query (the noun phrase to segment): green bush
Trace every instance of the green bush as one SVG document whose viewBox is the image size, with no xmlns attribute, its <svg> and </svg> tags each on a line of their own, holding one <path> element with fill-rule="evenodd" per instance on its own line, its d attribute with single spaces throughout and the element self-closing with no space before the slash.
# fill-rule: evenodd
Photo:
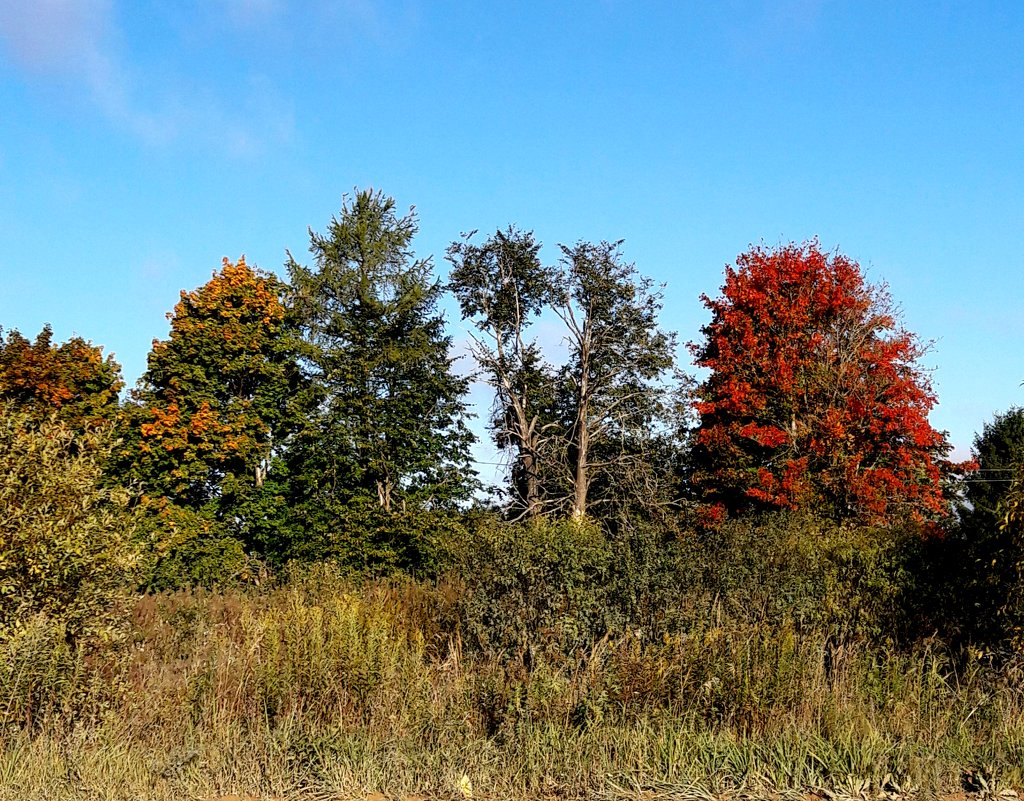
<svg viewBox="0 0 1024 801">
<path fill-rule="evenodd" d="M 208 515 L 161 500 L 146 504 L 140 528 L 147 546 L 147 571 L 142 583 L 148 591 L 160 591 L 191 587 L 228 586 L 239 583 L 258 572 L 258 566 L 246 553 L 242 543 L 226 531 L 225 527 Z"/>
<path fill-rule="evenodd" d="M 36 422 L 8 405 L 0 407 L 0 540 L 0 640 L 15 636 L 35 616 L 43 614 L 62 628 L 69 642 L 84 635 L 110 636 L 117 628 L 110 610 L 134 588 L 141 560 L 134 541 L 135 519 L 127 510 L 127 492 L 102 484 L 102 467 L 110 452 L 112 441 L 108 428 L 77 433 L 55 420 Z"/>
<path fill-rule="evenodd" d="M 521 659 L 528 663 L 542 652 L 567 654 L 586 649 L 604 630 L 613 555 L 607 538 L 597 526 L 589 522 L 543 520 L 524 523 L 508 523 L 486 519 L 469 531 L 453 553 L 456 571 L 466 589 L 462 600 L 464 624 L 471 641 L 486 653 Z"/>
<path fill-rule="evenodd" d="M 877 528 L 834 523 L 801 513 L 782 512 L 728 522 L 715 531 L 693 536 L 688 545 L 694 570 L 699 571 L 698 586 L 703 588 L 704 604 L 724 605 L 729 618 L 778 625 L 792 623 L 800 630 L 821 629 L 842 640 L 900 635 L 910 625 L 908 599 L 915 594 L 915 578 L 908 565 L 920 546 L 922 535 L 915 527 Z"/>
</svg>

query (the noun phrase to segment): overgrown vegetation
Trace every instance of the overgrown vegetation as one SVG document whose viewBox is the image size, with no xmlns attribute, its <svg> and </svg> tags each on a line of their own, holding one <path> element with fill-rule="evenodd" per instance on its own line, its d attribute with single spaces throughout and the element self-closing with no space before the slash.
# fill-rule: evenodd
<svg viewBox="0 0 1024 801">
<path fill-rule="evenodd" d="M 849 792 L 940 792 L 960 787 L 966 771 L 994 791 L 1024 783 L 1024 698 L 1017 661 L 1000 665 L 926 640 L 904 648 L 841 635 L 851 623 L 843 605 L 861 576 L 826 587 L 798 581 L 795 565 L 765 565 L 757 555 L 692 578 L 647 629 L 601 617 L 614 593 L 593 578 L 609 564 L 593 534 L 554 527 L 531 540 L 500 526 L 468 544 L 467 561 L 488 554 L 524 575 L 529 594 L 520 597 L 495 573 L 458 569 L 433 584 L 406 580 L 354 582 L 327 565 L 307 569 L 272 587 L 214 593 L 200 590 L 141 597 L 132 611 L 130 644 L 88 651 L 38 629 L 5 643 L 0 675 L 5 729 L 0 774 L 8 798 L 182 798 L 233 792 L 292 797 L 362 797 L 371 792 L 453 797 L 464 774 L 480 797 L 635 797 L 642 791 L 691 796 L 741 790 L 758 795 L 798 788 Z M 585 544 L 574 566 L 561 566 L 555 555 L 575 535 Z M 766 583 L 737 594 L 753 571 Z M 776 594 L 788 594 L 801 612 L 790 615 Z M 793 537 L 803 524 L 788 521 Z"/>
<path fill-rule="evenodd" d="M 424 795 L 496 798 L 656 798 L 807 793 L 884 799 L 965 789 L 990 797 L 1024 784 L 1024 441 L 1020 409 L 1000 415 L 978 435 L 974 464 L 950 464 L 946 437 L 926 421 L 934 401 L 915 336 L 903 330 L 884 291 L 866 284 L 857 263 L 809 243 L 743 254 L 732 268 L 694 354 L 710 375 L 696 388 L 673 365 L 674 335 L 658 327 L 663 293 L 622 257 L 620 243 L 562 245 L 559 265 L 543 266 L 534 236 L 511 227 L 475 246 L 470 235 L 448 249 L 450 288 L 475 331 L 472 354 L 495 396 L 488 427 L 509 460 L 508 482 L 484 501 L 468 468 L 467 378 L 459 374 L 438 302 L 444 288 L 410 247 L 418 225 L 381 192 L 364 191 L 347 201 L 324 235 L 311 233 L 312 268 L 288 259 L 289 282 L 227 259 L 206 285 L 180 295 L 167 341 L 155 341 L 146 374 L 123 404 L 117 363 L 81 338 L 55 345 L 48 327 L 31 343 L 15 331 L 0 338 L 0 798 L 197 798 L 230 792 L 301 798 Z M 546 316 L 566 333 L 566 363 L 554 364 L 529 329 Z"/>
<path fill-rule="evenodd" d="M 127 511 L 127 493 L 122 489 L 102 486 L 102 467 L 111 450 L 110 427 L 77 434 L 57 419 L 38 420 L 0 400 L 0 542 L 0 642 L 25 635 L 32 640 L 35 624 L 60 631 L 62 639 L 70 643 L 85 635 L 110 637 L 117 623 L 111 607 L 130 596 L 133 577 L 139 576 L 140 558 L 133 518 Z"/>
</svg>

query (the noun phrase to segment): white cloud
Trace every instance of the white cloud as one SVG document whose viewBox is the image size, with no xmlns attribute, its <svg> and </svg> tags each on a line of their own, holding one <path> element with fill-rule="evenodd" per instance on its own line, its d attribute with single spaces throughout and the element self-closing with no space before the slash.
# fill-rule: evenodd
<svg viewBox="0 0 1024 801">
<path fill-rule="evenodd" d="M 12 63 L 31 80 L 62 80 L 85 89 L 87 100 L 114 124 L 151 145 L 163 145 L 180 140 L 195 141 L 241 158 L 259 154 L 271 144 L 290 140 L 293 128 L 290 104 L 276 92 L 268 80 L 254 76 L 239 98 L 226 101 L 201 83 L 185 75 L 176 94 L 132 68 L 125 55 L 124 38 L 112 0 L 5 0 L 0 19 L 0 45 L 10 53 Z M 230 18 L 235 22 L 265 20 L 278 11 L 277 0 L 225 0 Z M 255 129 L 251 120 L 261 120 L 261 125 Z"/>
<path fill-rule="evenodd" d="M 7 0 L 4 13 L 0 17 L 0 37 L 11 54 L 14 63 L 32 76 L 67 78 L 85 85 L 91 99 L 105 115 L 147 140 L 159 141 L 167 137 L 167 132 L 158 118 L 137 108 L 132 101 L 128 76 L 115 55 L 118 33 L 110 0 Z"/>
</svg>

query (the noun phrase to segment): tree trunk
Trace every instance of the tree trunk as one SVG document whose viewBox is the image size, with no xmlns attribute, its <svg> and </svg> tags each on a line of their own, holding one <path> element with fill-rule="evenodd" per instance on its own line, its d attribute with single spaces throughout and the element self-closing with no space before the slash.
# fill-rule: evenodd
<svg viewBox="0 0 1024 801">
<path fill-rule="evenodd" d="M 541 514 L 540 483 L 537 471 L 536 460 L 532 452 L 528 450 L 523 450 L 520 457 L 525 478 L 525 486 L 526 494 L 524 499 L 526 507 L 526 516 L 530 519 L 536 519 Z"/>
<path fill-rule="evenodd" d="M 589 433 L 585 419 L 580 421 L 580 426 L 577 441 L 577 458 L 575 468 L 573 505 L 572 516 L 574 520 L 581 520 L 586 516 L 588 492 L 589 486 L 588 453 L 589 443 Z"/>
<path fill-rule="evenodd" d="M 387 479 L 377 481 L 377 489 L 379 504 L 386 512 L 391 512 L 392 482 Z"/>
<path fill-rule="evenodd" d="M 524 399 L 512 394 L 511 382 L 506 379 L 505 385 L 510 397 L 514 422 L 510 433 L 517 447 L 518 458 L 523 471 L 525 495 L 522 499 L 526 508 L 526 516 L 530 519 L 535 519 L 543 512 L 540 496 L 540 479 L 538 473 L 537 444 L 533 426 L 527 417 Z"/>
<path fill-rule="evenodd" d="M 589 452 L 590 427 L 589 412 L 590 388 L 589 382 L 590 332 L 590 323 L 589 318 L 584 325 L 584 336 L 581 344 L 580 357 L 580 374 L 578 378 L 578 406 L 575 423 L 576 451 L 576 461 L 574 471 L 574 490 L 572 516 L 574 520 L 581 520 L 586 516 L 589 484 L 589 466 L 588 462 Z"/>
</svg>

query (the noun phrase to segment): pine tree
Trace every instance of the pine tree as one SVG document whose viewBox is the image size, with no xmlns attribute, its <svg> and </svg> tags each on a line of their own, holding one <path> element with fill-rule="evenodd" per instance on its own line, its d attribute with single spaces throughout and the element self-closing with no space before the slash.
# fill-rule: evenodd
<svg viewBox="0 0 1024 801">
<path fill-rule="evenodd" d="M 295 509 L 312 537 L 306 544 L 306 554 L 328 553 L 363 568 L 416 567 L 426 558 L 417 531 L 471 493 L 468 448 L 472 438 L 465 424 L 464 396 L 468 382 L 452 373 L 451 341 L 437 307 L 442 288 L 431 276 L 431 261 L 414 258 L 410 245 L 418 229 L 414 212 L 398 218 L 393 199 L 366 189 L 344 204 L 339 217 L 332 219 L 325 236 L 310 231 L 313 267 L 300 266 L 289 254 L 292 301 L 304 338 L 304 367 L 313 388 L 308 404 L 306 427 L 291 456 L 296 493 Z"/>
</svg>

